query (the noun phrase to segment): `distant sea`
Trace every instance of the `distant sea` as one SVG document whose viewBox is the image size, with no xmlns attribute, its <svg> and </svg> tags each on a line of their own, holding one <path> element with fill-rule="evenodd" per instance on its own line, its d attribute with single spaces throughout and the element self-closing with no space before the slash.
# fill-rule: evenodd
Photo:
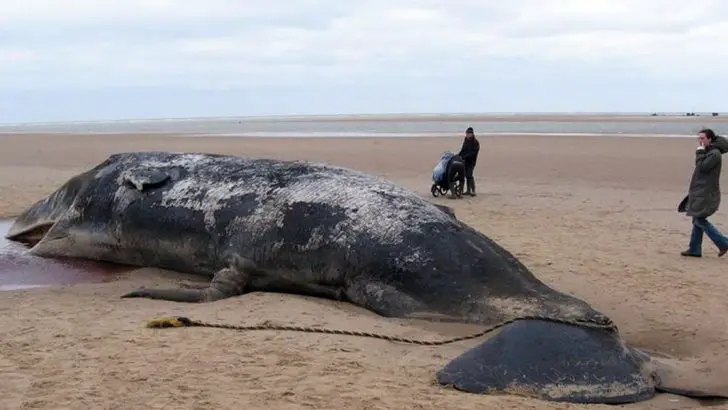
<svg viewBox="0 0 728 410">
<path fill-rule="evenodd" d="M 462 135 L 467 127 L 473 127 L 477 135 L 526 134 L 555 134 L 633 136 L 691 136 L 704 127 L 710 127 L 720 134 L 728 133 L 728 116 L 724 114 L 715 118 L 709 114 L 696 117 L 687 117 L 682 114 L 668 114 L 653 116 L 643 113 L 595 114 L 505 114 L 432 114 L 309 116 L 247 117 L 155 119 L 137 119 L 106 121 L 0 124 L 0 133 L 150 134 L 180 134 L 192 137 L 219 136 L 238 137 L 398 137 L 432 137 Z"/>
</svg>

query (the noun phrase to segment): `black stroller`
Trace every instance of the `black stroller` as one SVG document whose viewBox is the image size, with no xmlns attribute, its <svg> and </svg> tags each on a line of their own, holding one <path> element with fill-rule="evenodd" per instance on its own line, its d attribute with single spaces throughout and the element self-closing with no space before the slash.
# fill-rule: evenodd
<svg viewBox="0 0 728 410">
<path fill-rule="evenodd" d="M 434 167 L 433 172 L 431 192 L 434 198 L 441 195 L 446 196 L 449 190 L 454 198 L 462 198 L 465 181 L 465 168 L 464 163 L 461 157 L 450 152 L 445 152 L 441 157 L 440 162 Z"/>
</svg>

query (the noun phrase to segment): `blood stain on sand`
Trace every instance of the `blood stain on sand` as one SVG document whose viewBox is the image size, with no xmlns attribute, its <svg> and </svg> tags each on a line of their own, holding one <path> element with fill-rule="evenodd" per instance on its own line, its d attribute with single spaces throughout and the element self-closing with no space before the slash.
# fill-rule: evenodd
<svg viewBox="0 0 728 410">
<path fill-rule="evenodd" d="M 12 224 L 13 220 L 0 220 L 0 291 L 69 285 L 81 283 L 96 283 L 107 282 L 115 280 L 118 273 L 129 271 L 130 267 L 115 264 L 76 259 L 66 259 L 62 260 L 38 257 L 28 254 L 28 248 L 22 244 L 7 240 L 4 236 Z"/>
</svg>

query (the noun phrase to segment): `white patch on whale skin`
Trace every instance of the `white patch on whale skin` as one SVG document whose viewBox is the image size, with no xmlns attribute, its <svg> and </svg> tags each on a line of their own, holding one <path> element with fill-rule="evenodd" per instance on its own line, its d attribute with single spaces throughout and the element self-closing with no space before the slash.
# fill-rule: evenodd
<svg viewBox="0 0 728 410">
<path fill-rule="evenodd" d="M 405 230 L 415 230 L 417 226 L 411 223 L 411 212 L 419 209 L 408 205 L 405 198 L 392 193 L 393 197 L 389 198 L 381 195 L 377 191 L 376 181 L 362 181 L 347 175 L 331 175 L 324 180 L 306 179 L 292 185 L 279 194 L 280 201 L 286 203 L 306 203 L 336 206 L 345 210 L 348 218 L 339 223 L 344 225 L 339 228 L 347 231 L 350 235 L 365 232 L 384 243 L 399 243 Z M 424 219 L 419 219 L 419 223 L 428 222 L 427 213 L 422 212 Z"/>
<path fill-rule="evenodd" d="M 216 221 L 214 216 L 215 212 L 225 207 L 226 201 L 233 197 L 242 195 L 251 191 L 244 189 L 240 189 L 240 184 L 236 182 L 232 183 L 225 183 L 219 182 L 209 186 L 201 185 L 200 181 L 193 178 L 189 178 L 176 182 L 169 191 L 164 192 L 160 205 L 164 207 L 173 207 L 184 208 L 203 212 L 206 227 L 211 230 L 214 229 Z"/>
<path fill-rule="evenodd" d="M 419 227 L 425 223 L 452 223 L 451 218 L 435 206 L 411 191 L 378 177 L 347 169 L 315 164 L 310 178 L 304 178 L 292 184 L 278 193 L 279 201 L 286 203 L 305 203 L 335 206 L 346 210 L 347 218 L 336 228 L 349 234 L 365 232 L 382 243 L 401 244 L 404 232 L 420 232 Z"/>
<path fill-rule="evenodd" d="M 251 180 L 236 180 L 231 182 L 209 181 L 198 176 L 194 171 L 203 169 L 207 175 L 214 175 L 215 168 L 238 167 L 245 164 L 252 168 L 266 166 L 249 159 L 233 157 L 211 157 L 200 154 L 182 154 L 167 161 L 145 160 L 136 166 L 142 168 L 166 168 L 178 166 L 186 168 L 192 175 L 174 183 L 174 187 L 164 194 L 161 205 L 186 208 L 206 212 L 206 218 L 214 222 L 214 212 L 222 207 L 227 200 L 247 194 L 254 194 L 260 203 L 273 206 L 259 208 L 256 213 L 270 213 L 275 208 L 282 210 L 287 205 L 298 202 L 335 206 L 347 209 L 352 219 L 357 219 L 361 228 L 369 227 L 372 234 L 383 239 L 392 238 L 404 230 L 417 230 L 417 223 L 437 222 L 446 223 L 451 221 L 450 216 L 418 195 L 400 186 L 376 176 L 345 168 L 317 163 L 297 162 L 310 168 L 309 174 L 269 193 L 270 187 L 264 176 L 266 170 L 243 174 L 252 176 Z M 286 163 L 273 163 L 272 169 L 285 174 L 288 167 Z"/>
<path fill-rule="evenodd" d="M 116 209 L 122 211 L 128 207 L 138 196 L 138 192 L 130 190 L 122 185 L 119 186 L 114 193 L 114 198 L 113 202 Z"/>
<path fill-rule="evenodd" d="M 254 184 L 249 185 L 242 181 L 224 182 L 204 179 L 195 174 L 195 170 L 201 169 L 214 176 L 215 167 L 223 167 L 230 162 L 226 157 L 212 157 L 202 154 L 193 154 L 181 153 L 166 160 L 161 160 L 150 158 L 137 162 L 133 156 L 123 161 L 130 166 L 126 172 L 120 172 L 115 182 L 120 186 L 115 195 L 115 200 L 120 209 L 124 209 L 128 203 L 135 198 L 123 184 L 126 174 L 132 169 L 158 169 L 163 170 L 175 167 L 180 167 L 189 171 L 193 174 L 173 182 L 172 188 L 164 193 L 158 206 L 182 208 L 203 212 L 206 228 L 212 230 L 215 226 L 215 212 L 225 207 L 227 200 L 254 191 Z M 234 162 L 229 166 L 235 166 Z"/>
<path fill-rule="evenodd" d="M 170 156 L 166 153 L 157 158 L 151 156 L 140 160 L 138 156 L 120 157 L 120 161 L 112 165 L 118 170 L 157 168 L 163 170 L 178 167 L 185 169 L 186 175 L 180 179 L 171 181 L 172 186 L 164 192 L 158 206 L 187 209 L 202 212 L 206 228 L 214 232 L 216 223 L 215 213 L 243 195 L 253 195 L 260 205 L 250 215 L 235 217 L 226 229 L 231 234 L 240 227 L 254 236 L 264 235 L 274 226 L 281 227 L 288 206 L 297 203 L 319 204 L 343 209 L 347 217 L 329 229 L 330 235 L 325 238 L 320 229 L 310 237 L 308 243 L 300 247 L 302 252 L 332 245 L 355 249 L 358 234 L 364 234 L 381 244 L 402 244 L 406 233 L 421 233 L 421 226 L 427 222 L 451 224 L 452 218 L 436 206 L 412 191 L 379 177 L 346 168 L 311 162 L 291 162 L 259 160 L 237 157 L 215 156 L 193 153 L 180 153 Z M 395 260 L 398 265 L 422 264 L 429 260 L 430 254 L 413 247 L 402 247 L 402 254 Z M 115 199 L 117 209 L 122 211 L 136 195 L 123 186 L 123 171 L 115 180 L 119 185 Z M 269 178 L 272 174 L 286 179 L 282 187 L 272 188 Z M 271 244 L 273 249 L 288 239 L 279 237 L 279 244 Z M 222 175 L 226 172 L 228 177 L 215 180 L 216 175 Z M 300 166 L 308 168 L 301 174 Z"/>
<path fill-rule="evenodd" d="M 180 167 L 188 169 L 192 169 L 198 165 L 204 165 L 210 162 L 219 162 L 220 158 L 216 158 L 211 156 L 199 153 L 186 153 L 164 152 L 165 155 L 169 154 L 173 155 L 167 159 L 159 160 L 152 158 L 146 158 L 137 164 L 139 168 L 159 168 Z M 133 156 L 124 159 L 129 163 L 137 163 L 137 158 Z"/>
</svg>

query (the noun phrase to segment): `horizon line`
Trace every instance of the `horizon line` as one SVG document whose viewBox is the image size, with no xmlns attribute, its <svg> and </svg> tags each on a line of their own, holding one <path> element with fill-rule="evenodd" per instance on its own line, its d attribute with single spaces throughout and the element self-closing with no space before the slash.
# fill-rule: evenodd
<svg viewBox="0 0 728 410">
<path fill-rule="evenodd" d="M 492 111 L 490 112 L 451 112 L 433 113 L 429 112 L 373 113 L 306 114 L 283 114 L 249 115 L 204 116 L 194 117 L 124 117 L 112 119 L 84 120 L 33 121 L 13 122 L 0 122 L 0 126 L 5 127 L 33 125 L 84 124 L 126 122 L 192 121 L 227 120 L 261 121 L 272 120 L 294 121 L 299 120 L 362 119 L 377 119 L 419 117 L 419 119 L 432 118 L 450 120 L 456 120 L 460 118 L 509 116 L 513 117 L 546 116 L 569 116 L 640 117 L 644 116 L 649 117 L 711 117 L 725 115 L 727 112 L 655 111 L 651 112 L 643 111 L 626 112 L 616 111 L 601 111 L 595 112 L 583 111 L 554 111 L 504 112 Z"/>
</svg>

